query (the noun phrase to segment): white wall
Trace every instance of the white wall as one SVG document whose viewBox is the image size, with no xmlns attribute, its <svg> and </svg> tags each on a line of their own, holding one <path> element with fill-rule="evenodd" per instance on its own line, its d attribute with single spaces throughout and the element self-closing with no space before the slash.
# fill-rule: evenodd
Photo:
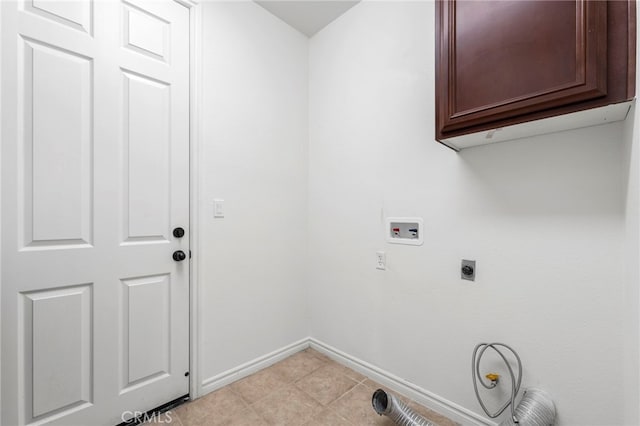
<svg viewBox="0 0 640 426">
<path fill-rule="evenodd" d="M 624 372 L 625 386 L 624 411 L 626 424 L 631 425 L 640 424 L 640 405 L 638 401 L 640 397 L 640 352 L 639 348 L 640 324 L 640 309 L 639 302 L 640 294 L 638 286 L 640 279 L 640 153 L 640 111 L 634 104 L 624 125 L 624 156 L 626 163 L 623 169 L 626 173 L 624 186 L 626 190 L 625 216 L 626 220 L 625 251 L 626 305 L 624 310 L 626 315 L 624 321 L 625 344 Z M 640 73 L 636 73 L 636 88 L 640 88 Z"/>
<path fill-rule="evenodd" d="M 640 139 L 638 125 L 640 121 L 640 116 L 635 105 L 630 112 L 630 117 L 626 120 L 624 129 L 625 151 L 625 158 L 628 163 L 623 169 L 627 172 L 627 181 L 625 186 L 627 190 L 626 205 L 626 233 L 624 257 L 625 261 L 625 274 L 626 284 L 625 295 L 626 305 L 624 309 L 625 315 L 623 329 L 625 333 L 624 365 L 625 395 L 624 403 L 626 424 L 633 425 L 640 424 L 639 387 L 640 380 L 639 361 L 639 327 L 640 322 L 639 311 L 639 296 L 638 282 L 640 282 L 640 251 L 639 247 L 640 237 L 639 221 L 640 221 L 639 195 L 640 191 L 639 160 Z"/>
<path fill-rule="evenodd" d="M 201 331 L 200 376 L 205 382 L 232 368 L 308 336 L 305 276 L 306 242 L 307 140 L 307 81 L 308 43 L 305 37 L 252 2 L 204 2 L 203 7 L 203 119 L 200 167 L 200 198 L 201 252 L 199 258 Z M 225 219 L 213 219 L 211 201 L 215 198 L 225 199 Z"/>
<path fill-rule="evenodd" d="M 625 390 L 638 386 L 624 381 L 625 337 L 631 337 L 636 327 L 626 330 L 623 321 L 637 316 L 637 303 L 624 300 L 629 289 L 624 272 L 625 222 L 625 184 L 629 168 L 623 141 L 624 125 L 619 123 L 471 149 L 458 154 L 434 142 L 434 4 L 429 2 L 363 2 L 352 9 L 310 40 L 309 251 L 310 266 L 308 275 L 312 336 L 349 354 L 373 364 L 475 412 L 482 412 L 474 396 L 470 375 L 470 359 L 475 343 L 493 341 L 508 343 L 518 351 L 524 363 L 524 387 L 537 386 L 551 392 L 558 408 L 558 425 L 611 425 L 638 420 L 625 405 Z M 386 216 L 421 216 L 425 223 L 425 244 L 420 247 L 385 244 L 381 219 Z M 462 257 L 478 261 L 476 283 L 459 280 L 459 270 Z M 377 271 L 374 266 L 374 251 L 387 251 L 388 271 Z"/>
<path fill-rule="evenodd" d="M 472 411 L 481 412 L 472 390 L 469 367 L 472 346 L 481 341 L 503 341 L 516 347 L 525 363 L 524 386 L 539 386 L 551 392 L 559 410 L 558 424 L 638 424 L 638 180 L 638 118 L 622 123 L 472 149 L 457 154 L 433 141 L 433 4 L 426 2 L 364 2 L 309 40 L 251 2 L 204 2 L 204 117 L 201 165 L 201 378 L 206 382 L 224 372 L 309 335 L 397 375 Z M 382 217 L 407 215 L 425 218 L 426 240 L 423 247 L 395 246 L 384 243 Z M 460 258 L 478 260 L 478 279 L 474 284 L 459 280 Z M 211 199 L 225 198 L 226 219 L 211 219 Z M 374 251 L 387 251 L 388 271 L 374 270 Z"/>
</svg>

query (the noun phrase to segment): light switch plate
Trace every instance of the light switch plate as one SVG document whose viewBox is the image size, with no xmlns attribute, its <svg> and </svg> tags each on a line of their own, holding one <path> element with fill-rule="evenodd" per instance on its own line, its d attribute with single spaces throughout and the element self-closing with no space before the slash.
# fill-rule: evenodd
<svg viewBox="0 0 640 426">
<path fill-rule="evenodd" d="M 214 199 L 213 204 L 213 217 L 216 218 L 224 218 L 224 200 L 222 199 Z"/>
</svg>

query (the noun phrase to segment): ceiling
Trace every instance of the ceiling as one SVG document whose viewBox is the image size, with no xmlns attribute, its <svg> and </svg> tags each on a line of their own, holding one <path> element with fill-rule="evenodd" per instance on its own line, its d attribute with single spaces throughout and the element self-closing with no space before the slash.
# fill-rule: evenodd
<svg viewBox="0 0 640 426">
<path fill-rule="evenodd" d="M 255 0 L 255 2 L 290 25 L 309 37 L 313 36 L 316 33 L 356 4 L 361 0 L 327 0 L 323 1 L 309 0 Z"/>
</svg>

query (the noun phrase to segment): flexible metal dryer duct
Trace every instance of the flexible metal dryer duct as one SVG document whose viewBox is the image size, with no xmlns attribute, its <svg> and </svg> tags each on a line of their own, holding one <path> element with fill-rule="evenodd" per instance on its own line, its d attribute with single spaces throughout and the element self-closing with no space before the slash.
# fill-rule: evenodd
<svg viewBox="0 0 640 426">
<path fill-rule="evenodd" d="M 382 415 L 386 415 L 398 425 L 403 426 L 435 426 L 435 425 L 416 412 L 403 402 L 392 395 L 387 393 L 381 389 L 377 389 L 372 396 L 372 405 L 377 414 Z"/>
<path fill-rule="evenodd" d="M 555 421 L 556 411 L 555 406 L 549 394 L 541 389 L 531 388 L 525 390 L 522 398 L 515 411 L 518 421 L 516 424 L 513 419 L 509 417 L 500 423 L 500 426 L 541 426 L 554 425 Z M 377 389 L 372 396 L 372 405 L 377 414 L 387 416 L 400 426 L 436 426 L 416 412 L 403 402 L 392 395 L 387 393 L 381 389 Z"/>
<path fill-rule="evenodd" d="M 499 426 L 511 426 L 515 425 L 528 426 L 541 426 L 554 425 L 555 421 L 556 411 L 555 406 L 549 394 L 542 390 L 534 388 L 530 388 L 525 390 L 522 398 L 515 411 L 516 418 L 518 419 L 518 423 L 515 423 L 512 418 L 508 418 L 501 422 Z"/>
</svg>

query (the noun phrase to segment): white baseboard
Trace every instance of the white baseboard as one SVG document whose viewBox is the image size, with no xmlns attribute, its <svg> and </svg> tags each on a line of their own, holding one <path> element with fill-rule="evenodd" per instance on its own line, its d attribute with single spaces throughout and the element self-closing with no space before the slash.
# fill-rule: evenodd
<svg viewBox="0 0 640 426">
<path fill-rule="evenodd" d="M 441 397 L 380 368 L 352 356 L 314 338 L 305 338 L 234 368 L 204 380 L 201 384 L 201 391 L 198 395 L 203 396 L 218 389 L 252 374 L 284 359 L 300 351 L 310 347 L 324 354 L 335 361 L 352 369 L 400 394 L 409 398 L 463 425 L 486 426 L 497 426 L 498 424 L 479 415 L 453 402 Z"/>
<path fill-rule="evenodd" d="M 272 352 L 219 374 L 202 381 L 199 395 L 203 396 L 218 389 L 243 378 L 272 365 L 310 346 L 310 342 L 309 338 L 305 338 Z"/>
<path fill-rule="evenodd" d="M 487 419 L 457 404 L 430 392 L 418 386 L 373 365 L 352 356 L 313 338 L 309 338 L 310 347 L 326 355 L 337 362 L 346 366 L 385 386 L 392 390 L 417 402 L 422 405 L 435 411 L 463 425 L 492 426 L 497 426 L 497 423 Z"/>
</svg>

